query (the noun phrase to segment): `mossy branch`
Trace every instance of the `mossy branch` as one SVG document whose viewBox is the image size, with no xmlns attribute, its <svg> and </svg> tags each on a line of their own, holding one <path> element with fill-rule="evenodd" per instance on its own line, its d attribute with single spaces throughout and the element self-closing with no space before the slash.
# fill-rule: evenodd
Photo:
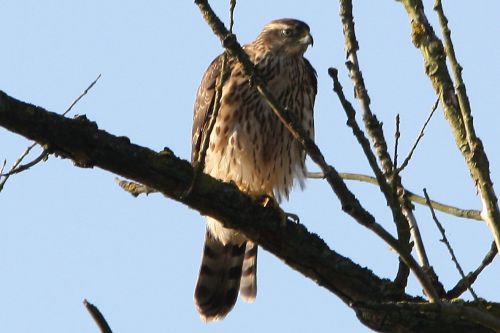
<svg viewBox="0 0 500 333">
<path fill-rule="evenodd" d="M 422 0 L 402 0 L 401 2 L 406 10 L 411 22 L 413 44 L 421 51 L 424 61 L 426 74 L 429 78 L 436 93 L 439 97 L 444 111 L 445 117 L 448 121 L 455 139 L 456 144 L 463 156 L 470 172 L 471 177 L 476 187 L 482 203 L 482 216 L 494 237 L 497 248 L 500 249 L 500 212 L 496 196 L 490 176 L 489 163 L 481 141 L 476 135 L 472 121 L 471 110 L 465 92 L 465 87 L 461 78 L 461 70 L 455 57 L 448 27 L 439 1 L 436 6 L 443 28 L 445 38 L 446 50 L 441 41 L 436 35 L 425 14 Z M 457 89 L 458 98 L 446 62 L 447 55 L 449 57 L 453 69 L 455 73 L 458 85 Z"/>
</svg>

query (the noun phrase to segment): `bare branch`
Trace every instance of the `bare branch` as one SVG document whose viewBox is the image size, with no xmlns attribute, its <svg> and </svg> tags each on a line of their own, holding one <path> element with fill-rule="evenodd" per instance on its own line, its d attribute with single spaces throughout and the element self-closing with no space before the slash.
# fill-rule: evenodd
<svg viewBox="0 0 500 333">
<path fill-rule="evenodd" d="M 403 214 L 404 214 L 410 226 L 413 238 L 415 245 L 415 250 L 419 259 L 419 261 L 424 270 L 428 272 L 430 271 L 430 265 L 429 261 L 423 242 L 418 224 L 412 210 L 405 207 L 403 210 Z"/>
<path fill-rule="evenodd" d="M 439 97 L 434 104 L 429 115 L 428 116 L 418 135 L 416 140 L 409 152 L 407 156 L 402 164 L 397 170 L 398 173 L 402 172 L 406 166 L 407 166 L 413 155 L 420 141 L 424 135 L 424 132 L 426 128 L 437 108 L 439 104 Z"/>
<path fill-rule="evenodd" d="M 71 119 L 46 111 L 41 108 L 15 100 L 0 91 L 0 125 L 39 143 L 53 147 L 53 152 L 64 158 L 69 158 L 78 166 L 90 167 L 95 166 L 157 190 L 168 197 L 183 203 L 205 215 L 215 218 L 227 227 L 239 230 L 249 238 L 284 260 L 287 264 L 341 297 L 347 303 L 372 297 L 383 298 L 383 290 L 391 281 L 379 279 L 370 271 L 355 264 L 333 251 L 316 235 L 308 232 L 304 225 L 292 223 L 283 224 L 281 212 L 278 208 L 264 207 L 249 196 L 241 192 L 235 185 L 222 182 L 202 173 L 192 192 L 186 197 L 181 196 L 191 181 L 193 169 L 190 163 L 175 156 L 173 152 L 167 150 L 159 154 L 149 149 L 132 144 L 126 137 L 117 137 L 97 128 L 96 124 L 83 117 Z M 51 128 L 50 134 L 44 129 Z"/>
<path fill-rule="evenodd" d="M 421 322 L 415 319 L 414 313 L 418 313 L 419 319 L 426 318 L 431 318 L 437 315 L 444 314 L 447 318 L 457 317 L 465 319 L 471 323 L 471 327 L 461 327 L 462 332 L 472 332 L 476 333 L 483 332 L 500 332 L 500 320 L 492 313 L 487 312 L 479 306 L 473 307 L 481 303 L 474 302 L 467 303 L 463 302 L 434 304 L 436 303 L 418 303 L 396 302 L 385 302 L 381 303 L 369 303 L 359 304 L 358 309 L 358 317 L 361 315 L 370 315 L 372 311 L 375 313 L 383 308 L 389 314 L 381 320 L 378 326 L 371 326 L 374 330 L 382 332 L 451 332 L 458 332 L 457 328 L 446 328 L 440 323 L 435 323 L 427 321 Z M 391 331 L 388 327 L 393 320 L 405 322 L 405 328 L 400 331 Z M 480 324 L 480 327 L 475 326 L 474 323 Z"/>
<path fill-rule="evenodd" d="M 468 274 L 457 283 L 455 287 L 450 290 L 447 294 L 447 298 L 451 299 L 459 297 L 465 290 L 475 282 L 479 275 L 493 260 L 496 256 L 498 252 L 495 242 L 492 242 L 490 250 L 486 254 L 478 268 L 472 272 Z"/>
<path fill-rule="evenodd" d="M 395 136 L 394 155 L 394 167 L 397 171 L 398 167 L 398 150 L 400 135 L 400 116 L 401 115 L 397 114 L 395 120 L 395 133 L 394 138 Z"/>
<path fill-rule="evenodd" d="M 104 317 L 100 311 L 96 306 L 89 302 L 86 299 L 83 301 L 84 305 L 99 328 L 101 332 L 102 333 L 112 333 L 112 331 L 109 325 Z"/>
<path fill-rule="evenodd" d="M 442 225 L 437 218 L 433 208 L 428 194 L 426 189 L 424 187 L 423 191 L 429 208 L 431 212 L 432 217 L 442 236 L 441 241 L 445 244 L 460 275 L 464 281 L 466 280 L 464 272 L 457 258 L 451 245 L 446 236 L 445 230 Z M 476 302 L 479 299 L 469 283 L 467 287 Z"/>
<path fill-rule="evenodd" d="M 355 96 L 360 102 L 363 112 L 363 121 L 369 137 L 382 167 L 383 175 L 387 182 L 387 186 L 379 176 L 380 170 L 374 170 L 374 173 L 378 180 L 379 185 L 384 195 L 393 215 L 393 219 L 397 229 L 398 239 L 406 251 L 411 252 L 410 237 L 413 229 L 409 227 L 411 222 L 405 219 L 410 214 L 404 214 L 402 209 L 411 210 L 411 206 L 405 197 L 401 179 L 399 175 L 395 172 L 395 168 L 389 154 L 382 127 L 376 116 L 372 112 L 370 106 L 370 99 L 365 85 L 363 76 L 361 72 L 357 53 L 359 46 L 356 36 L 352 8 L 352 0 L 340 0 L 340 16 L 342 21 L 344 36 L 344 41 L 347 60 L 346 64 L 349 74 L 354 86 Z M 402 289 L 406 286 L 409 273 L 408 269 L 401 260 L 395 281 Z"/>
<path fill-rule="evenodd" d="M 229 32 L 231 33 L 233 32 L 234 18 L 234 11 L 236 4 L 236 0 L 230 0 L 229 18 Z"/>
<path fill-rule="evenodd" d="M 244 235 L 281 259 L 287 264 L 335 294 L 357 312 L 364 311 L 362 304 L 368 303 L 381 305 L 358 317 L 371 328 L 377 323 L 384 322 L 384 332 L 409 332 L 407 318 L 400 317 L 398 309 L 383 308 L 383 302 L 396 300 L 389 280 L 379 278 L 368 269 L 362 267 L 333 251 L 315 234 L 308 232 L 304 225 L 290 222 L 283 224 L 281 213 L 277 208 L 265 207 L 237 189 L 234 185 L 221 182 L 203 173 L 192 193 L 186 197 L 181 196 L 191 179 L 193 170 L 189 162 L 178 158 L 168 149 L 159 154 L 131 143 L 126 137 L 117 137 L 97 128 L 96 124 L 81 116 L 75 119 L 69 119 L 35 106 L 18 101 L 0 91 L 0 126 L 44 145 L 49 145 L 60 157 L 72 159 L 76 166 L 96 166 L 158 190 L 167 196 L 220 221 L 227 227 L 241 231 Z M 439 313 L 421 319 L 420 311 L 416 307 L 413 313 L 418 314 L 420 327 L 419 333 L 436 332 L 431 329 L 438 325 L 445 331 L 464 329 L 473 332 L 489 332 L 481 326 L 470 322 L 460 315 L 458 305 L 453 305 L 457 314 L 443 316 Z M 410 305 L 421 305 L 424 299 L 404 294 L 398 294 L 396 299 Z M 487 311 L 494 313 L 500 310 L 500 304 L 489 302 Z M 470 307 L 479 307 L 481 304 L 471 304 Z M 394 319 L 387 322 L 386 318 Z M 45 128 L 51 128 L 50 133 Z"/>
<path fill-rule="evenodd" d="M 482 216 L 494 237 L 496 245 L 500 249 L 500 211 L 498 207 L 498 200 L 490 177 L 489 162 L 481 141 L 475 134 L 469 107 L 464 95 L 465 89 L 464 84 L 457 88 L 463 89 L 457 98 L 446 62 L 446 55 L 455 58 L 450 38 L 446 36 L 446 27 L 444 32 L 447 49 L 445 53 L 442 41 L 437 37 L 425 14 L 422 0 L 401 0 L 411 20 L 413 44 L 420 49 L 425 63 L 426 73 L 430 79 L 434 89 L 439 98 L 447 120 L 452 130 L 457 146 L 460 150 L 468 167 L 473 181 L 477 188 L 483 207 Z M 451 60 L 456 75 L 460 72 L 458 65 L 455 61 Z M 461 79 L 458 75 L 456 80 L 460 85 Z"/>
<path fill-rule="evenodd" d="M 3 170 L 6 163 L 4 159 L 4 162 L 0 176 L 0 178 L 3 177 L 2 181 L 0 183 L 0 192 L 2 191 L 6 182 L 10 176 L 10 172 L 11 173 L 16 170 L 18 166 L 22 161 L 36 145 L 36 143 L 34 143 L 27 147 L 26 149 L 21 155 L 15 162 L 12 166 L 10 170 L 10 171 L 5 174 L 3 174 Z"/>
<path fill-rule="evenodd" d="M 14 164 L 9 172 L 3 175 L 3 167 L 0 173 L 0 177 L 4 175 L 4 179 L 0 183 L 0 193 L 3 188 L 5 183 L 10 176 L 27 170 L 41 161 L 47 159 L 50 152 L 46 147 L 40 155 L 30 162 L 22 165 L 19 165 L 22 161 L 37 144 L 33 142 L 23 153 Z M 101 76 L 100 73 L 95 80 L 75 99 L 65 111 L 62 115 L 64 116 L 71 111 L 72 108 L 88 93 L 90 89 L 94 86 Z"/>
<path fill-rule="evenodd" d="M 406 210 L 400 207 L 398 202 L 393 199 L 393 192 L 377 164 L 375 156 L 371 150 L 369 141 L 365 136 L 358 124 L 355 117 L 356 113 L 350 102 L 346 99 L 341 85 L 338 79 L 338 71 L 334 68 L 330 68 L 328 72 L 333 81 L 333 89 L 336 93 L 342 105 L 348 119 L 346 124 L 352 129 L 353 133 L 364 152 L 368 160 L 370 165 L 377 176 L 376 184 L 378 184 L 385 196 L 389 206 L 391 207 L 393 215 L 395 221 L 399 221 L 398 235 L 401 240 L 401 237 L 409 241 L 405 236 L 409 236 L 408 227 L 404 228 L 401 219 L 410 218 L 414 214 L 408 213 L 411 209 Z M 421 270 L 421 275 L 427 275 L 420 268 L 407 266 L 404 260 L 400 260 L 400 263 L 397 276 L 396 275 L 395 283 L 400 289 L 404 289 L 410 269 L 416 269 Z M 411 256 L 409 246 L 405 243 L 400 242 L 403 251 L 407 251 L 406 255 Z M 429 281 L 428 288 L 435 289 Z M 407 221 L 406 227 L 411 223 L 408 219 Z M 429 290 L 430 294 L 432 296 L 433 292 Z M 436 290 L 433 294 L 437 295 Z M 425 252 L 423 249 L 420 253 Z M 421 257 L 426 259 L 426 256 Z M 413 219 L 412 223 L 416 221 Z M 416 235 L 417 238 L 421 237 Z M 390 162 L 392 167 L 392 162 Z"/>
<path fill-rule="evenodd" d="M 49 150 L 48 149 L 44 149 L 41 154 L 30 162 L 16 167 L 5 174 L 0 174 L 0 176 L 10 177 L 10 176 L 24 171 L 35 165 L 41 161 L 47 158 L 49 154 Z M 27 151 L 36 145 L 36 143 L 31 145 L 30 145 L 26 151 L 25 152 Z M 23 157 L 25 156 L 23 152 Z"/>
<path fill-rule="evenodd" d="M 458 109 L 462 118 L 462 128 L 465 132 L 465 140 L 468 144 L 469 149 L 461 149 L 479 193 L 482 201 L 484 219 L 487 223 L 494 237 L 498 250 L 500 250 L 500 210 L 498 204 L 498 200 L 490 177 L 489 162 L 481 141 L 477 136 L 474 128 L 471 108 L 462 76 L 462 66 L 458 63 L 451 38 L 451 31 L 448 26 L 448 21 L 444 13 L 441 0 L 435 0 L 434 9 L 437 13 L 442 30 L 446 55 L 450 63 L 454 75 L 456 86 L 456 96 L 458 96 Z M 456 111 L 456 102 L 454 105 Z"/>
<path fill-rule="evenodd" d="M 457 217 L 475 220 L 482 221 L 481 212 L 477 210 L 469 209 L 463 209 L 456 207 L 444 204 L 433 200 L 431 200 L 432 205 L 434 209 L 450 215 L 456 216 Z M 351 180 L 363 182 L 378 185 L 377 179 L 374 177 L 362 174 L 348 173 L 342 173 L 342 172 L 338 174 L 342 179 L 347 180 Z M 422 205 L 427 206 L 426 198 L 406 189 L 405 189 L 406 194 L 409 200 Z M 308 172 L 308 178 L 315 179 L 324 179 L 324 174 L 321 172 Z"/>
<path fill-rule="evenodd" d="M 94 81 L 92 81 L 88 87 L 74 100 L 62 115 L 64 116 L 68 114 L 77 103 L 89 92 L 101 77 L 101 74 L 99 74 Z"/>
</svg>

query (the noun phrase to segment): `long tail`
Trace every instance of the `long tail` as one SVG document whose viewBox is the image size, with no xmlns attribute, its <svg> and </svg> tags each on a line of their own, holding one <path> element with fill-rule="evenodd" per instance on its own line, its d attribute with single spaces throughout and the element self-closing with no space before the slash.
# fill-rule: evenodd
<svg viewBox="0 0 500 333">
<path fill-rule="evenodd" d="M 246 246 L 246 241 L 239 245 L 231 244 L 224 245 L 213 237 L 207 229 L 201 266 L 194 297 L 197 309 L 203 321 L 207 321 L 219 320 L 225 317 L 235 304 L 238 294 L 242 272 L 243 263 Z"/>
<path fill-rule="evenodd" d="M 258 246 L 251 241 L 247 241 L 245 254 L 244 257 L 242 275 L 240 285 L 240 293 L 244 301 L 251 303 L 255 300 L 257 292 L 257 282 L 256 278 L 257 270 L 257 254 Z"/>
</svg>

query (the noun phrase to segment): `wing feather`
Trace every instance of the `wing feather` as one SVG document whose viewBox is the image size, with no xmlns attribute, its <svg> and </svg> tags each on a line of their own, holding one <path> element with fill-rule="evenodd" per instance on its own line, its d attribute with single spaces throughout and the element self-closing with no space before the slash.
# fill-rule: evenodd
<svg viewBox="0 0 500 333">
<path fill-rule="evenodd" d="M 306 73 L 308 74 L 307 78 L 309 82 L 309 86 L 313 88 L 313 93 L 311 94 L 313 98 L 313 102 L 317 92 L 317 73 L 316 71 L 308 60 L 309 59 L 304 58 L 304 62 L 306 66 Z"/>
<path fill-rule="evenodd" d="M 216 83 L 220 75 L 222 64 L 223 55 L 222 54 L 215 58 L 207 69 L 203 77 L 197 92 L 194 108 L 192 135 L 192 148 L 191 161 L 193 164 L 197 161 L 200 150 L 213 108 L 214 101 L 215 97 Z"/>
</svg>

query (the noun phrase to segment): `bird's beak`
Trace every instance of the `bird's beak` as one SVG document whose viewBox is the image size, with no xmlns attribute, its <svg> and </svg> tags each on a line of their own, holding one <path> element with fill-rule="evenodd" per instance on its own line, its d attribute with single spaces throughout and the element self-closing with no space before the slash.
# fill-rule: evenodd
<svg viewBox="0 0 500 333">
<path fill-rule="evenodd" d="M 299 40 L 301 44 L 308 45 L 314 46 L 313 45 L 314 41 L 312 36 L 309 32 Z"/>
</svg>

